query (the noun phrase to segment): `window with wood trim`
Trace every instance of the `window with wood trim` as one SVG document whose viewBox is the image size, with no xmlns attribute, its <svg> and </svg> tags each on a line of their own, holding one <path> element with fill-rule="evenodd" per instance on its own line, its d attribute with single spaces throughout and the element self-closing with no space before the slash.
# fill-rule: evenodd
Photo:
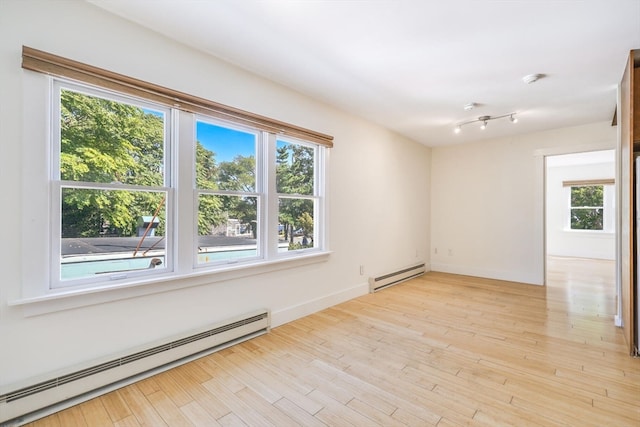
<svg viewBox="0 0 640 427">
<path fill-rule="evenodd" d="M 146 283 L 159 279 L 165 280 L 284 261 L 302 254 L 326 253 L 324 176 L 326 151 L 333 144 L 330 136 L 246 112 L 28 48 L 23 49 L 23 68 L 46 74 L 51 92 L 48 96 L 52 127 L 50 145 L 39 151 L 51 166 L 48 194 L 36 194 L 40 199 L 49 200 L 51 216 L 49 222 L 50 246 L 37 256 L 53 260 L 47 270 L 50 278 L 48 290 L 108 288 L 114 285 Z M 190 257 L 183 248 L 193 248 Z"/>
</svg>

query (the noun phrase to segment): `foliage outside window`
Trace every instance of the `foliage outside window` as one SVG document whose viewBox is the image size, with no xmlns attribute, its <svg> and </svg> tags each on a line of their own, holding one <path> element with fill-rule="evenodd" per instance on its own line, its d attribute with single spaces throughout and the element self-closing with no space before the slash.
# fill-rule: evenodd
<svg viewBox="0 0 640 427">
<path fill-rule="evenodd" d="M 572 186 L 570 200 L 570 228 L 574 230 L 603 230 L 604 218 L 604 185 L 590 185 L 588 186 Z"/>
<path fill-rule="evenodd" d="M 279 226 L 278 232 L 280 244 L 279 250 L 284 251 L 311 248 L 315 247 L 314 228 L 314 220 L 317 197 L 314 197 L 315 181 L 314 182 L 315 148 L 282 140 L 277 140 L 277 151 L 276 186 L 278 192 Z"/>
</svg>

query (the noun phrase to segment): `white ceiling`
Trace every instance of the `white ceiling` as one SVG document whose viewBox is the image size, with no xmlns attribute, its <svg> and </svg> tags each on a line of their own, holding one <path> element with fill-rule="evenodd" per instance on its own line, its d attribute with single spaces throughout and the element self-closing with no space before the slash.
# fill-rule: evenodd
<svg viewBox="0 0 640 427">
<path fill-rule="evenodd" d="M 629 50 L 640 47 L 640 0 L 154 0 L 87 0 L 104 9 L 286 86 L 375 122 L 428 146 L 451 144 L 611 120 L 615 109 L 617 85 L 622 76 Z M 515 124 L 506 119 L 492 121 L 484 132 L 475 124 L 464 126 L 461 134 L 453 135 L 455 124 L 486 115 L 496 115 L 518 112 L 519 123 Z M 533 84 L 523 84 L 522 76 L 540 72 L 546 76 Z M 471 101 L 480 104 L 473 111 L 465 111 L 462 107 Z"/>
</svg>

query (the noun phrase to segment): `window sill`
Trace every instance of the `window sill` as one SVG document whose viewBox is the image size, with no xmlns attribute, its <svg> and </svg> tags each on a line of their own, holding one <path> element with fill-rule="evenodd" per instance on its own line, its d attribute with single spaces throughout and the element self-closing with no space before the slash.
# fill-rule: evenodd
<svg viewBox="0 0 640 427">
<path fill-rule="evenodd" d="M 564 228 L 562 231 L 566 233 L 589 236 L 590 237 L 610 237 L 615 235 L 615 231 L 599 230 L 586 230 L 576 229 Z"/>
<path fill-rule="evenodd" d="M 286 258 L 249 264 L 234 264 L 214 270 L 208 270 L 196 271 L 192 273 L 178 275 L 174 273 L 119 285 L 112 285 L 87 289 L 65 289 L 53 290 L 45 294 L 17 299 L 9 302 L 8 306 L 21 306 L 26 317 L 34 316 L 87 306 L 159 293 L 173 291 L 190 287 L 207 285 L 222 281 L 226 281 L 298 267 L 327 261 L 331 252 L 298 253 Z"/>
</svg>

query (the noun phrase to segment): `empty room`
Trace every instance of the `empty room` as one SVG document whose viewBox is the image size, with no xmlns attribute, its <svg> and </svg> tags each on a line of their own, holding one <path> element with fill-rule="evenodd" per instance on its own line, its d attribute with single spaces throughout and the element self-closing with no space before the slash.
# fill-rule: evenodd
<svg viewBox="0 0 640 427">
<path fill-rule="evenodd" d="M 640 153 L 640 1 L 243 0 L 0 0 L 0 176 L 7 185 L 0 195 L 0 426 L 640 426 L 640 391 L 637 198 L 636 153 Z"/>
</svg>

